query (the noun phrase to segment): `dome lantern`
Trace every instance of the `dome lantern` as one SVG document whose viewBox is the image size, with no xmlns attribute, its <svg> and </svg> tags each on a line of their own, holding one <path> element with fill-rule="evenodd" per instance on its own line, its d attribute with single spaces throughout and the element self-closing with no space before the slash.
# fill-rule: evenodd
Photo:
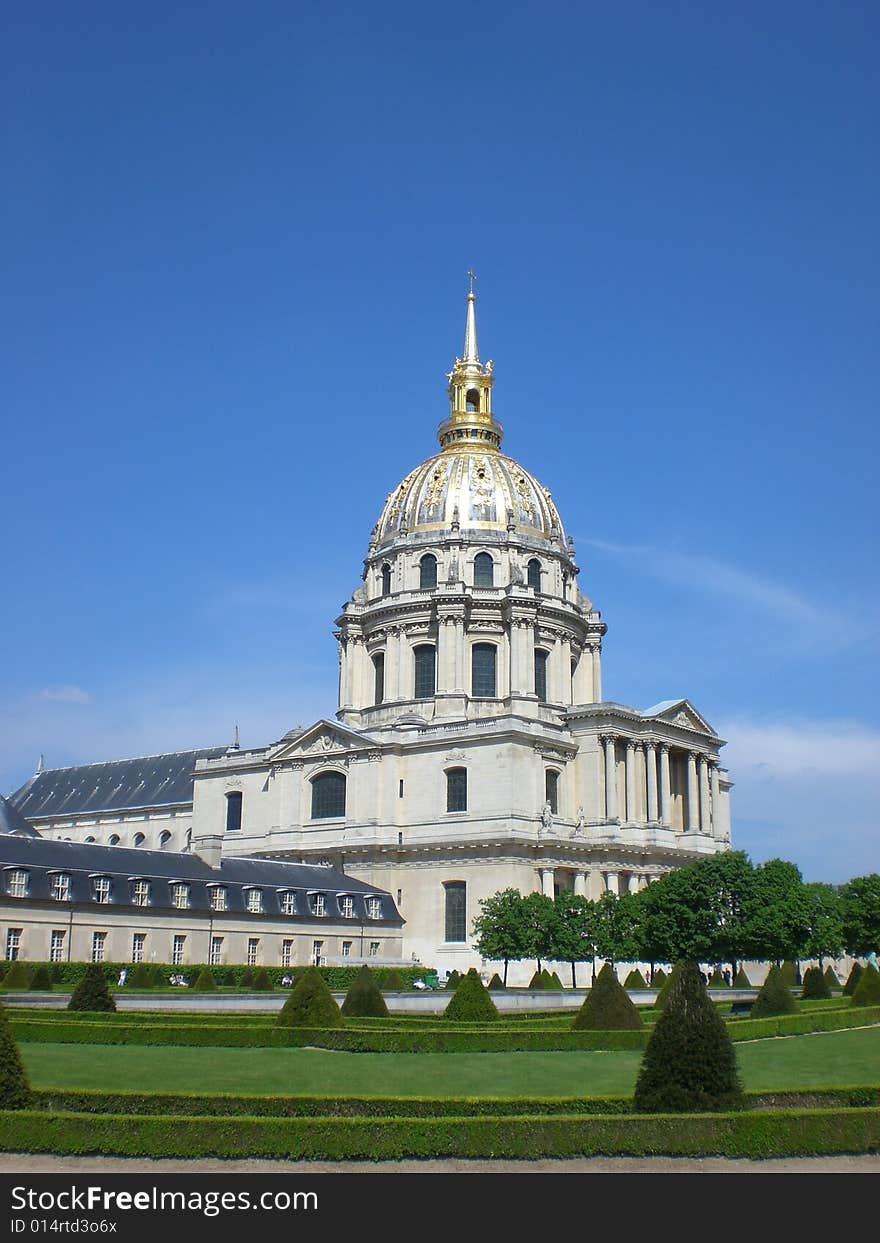
<svg viewBox="0 0 880 1243">
<path fill-rule="evenodd" d="M 479 360 L 477 342 L 474 285 L 475 275 L 471 270 L 468 274 L 470 283 L 467 304 L 463 357 L 455 359 L 453 370 L 447 373 L 450 408 L 449 418 L 438 428 L 438 437 L 443 450 L 452 450 L 464 444 L 472 444 L 489 451 L 498 451 L 504 430 L 492 414 L 492 385 L 494 381 L 493 364 L 489 359 L 484 367 Z"/>
</svg>

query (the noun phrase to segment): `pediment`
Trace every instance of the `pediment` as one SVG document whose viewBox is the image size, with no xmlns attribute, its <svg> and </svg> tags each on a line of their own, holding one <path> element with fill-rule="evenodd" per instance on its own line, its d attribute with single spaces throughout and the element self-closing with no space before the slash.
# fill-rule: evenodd
<svg viewBox="0 0 880 1243">
<path fill-rule="evenodd" d="M 358 733 L 338 723 L 321 719 L 293 739 L 282 741 L 270 759 L 275 763 L 290 759 L 313 759 L 351 753 L 352 751 L 375 750 L 377 744 Z"/>
<path fill-rule="evenodd" d="M 716 737 L 714 729 L 686 698 L 660 707 L 656 710 L 649 710 L 644 715 L 649 718 L 710 735 Z"/>
</svg>

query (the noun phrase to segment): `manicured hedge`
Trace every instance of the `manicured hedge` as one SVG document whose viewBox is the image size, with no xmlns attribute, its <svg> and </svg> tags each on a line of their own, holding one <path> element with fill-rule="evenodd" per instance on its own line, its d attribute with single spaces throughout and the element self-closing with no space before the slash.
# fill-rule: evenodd
<svg viewBox="0 0 880 1243">
<path fill-rule="evenodd" d="M 90 964 L 83 962 L 43 963 L 19 960 L 32 972 L 39 966 L 46 966 L 54 986 L 64 989 L 75 987 Z M 167 985 L 170 975 L 183 974 L 192 985 L 204 964 L 199 963 L 179 965 L 150 963 L 148 968 L 161 985 Z M 254 968 L 241 964 L 210 966 L 211 972 L 218 987 L 240 987 L 244 976 L 249 972 L 253 979 Z M 422 978 L 434 969 L 424 965 L 405 965 L 392 968 L 379 968 L 375 971 L 382 987 L 386 973 L 394 972 L 402 981 L 398 987 L 411 991 L 413 981 Z M 346 992 L 361 968 L 355 966 L 317 968 L 331 990 Z M 136 968 L 129 962 L 104 962 L 99 965 L 108 983 L 115 986 L 121 970 L 125 968 L 129 976 L 123 991 L 138 991 L 132 988 L 132 976 Z M 289 968 L 269 966 L 261 969 L 267 972 L 273 987 L 279 987 L 283 977 L 302 973 L 306 969 L 307 963 Z M 13 964 L 3 959 L 0 963 L 0 978 Z M 178 989 L 179 993 L 187 993 L 188 989 Z"/>
<path fill-rule="evenodd" d="M 447 1118 L 346 1118 L 186 1117 L 162 1115 L 103 1115 L 25 1110 L 0 1112 L 0 1144 L 8 1151 L 174 1157 L 350 1159 L 383 1159 L 442 1156 L 531 1158 L 615 1154 L 638 1155 L 716 1155 L 757 1158 L 876 1151 L 880 1146 L 880 1109 L 876 1108 L 762 1111 L 710 1115 L 526 1116 Z"/>
</svg>

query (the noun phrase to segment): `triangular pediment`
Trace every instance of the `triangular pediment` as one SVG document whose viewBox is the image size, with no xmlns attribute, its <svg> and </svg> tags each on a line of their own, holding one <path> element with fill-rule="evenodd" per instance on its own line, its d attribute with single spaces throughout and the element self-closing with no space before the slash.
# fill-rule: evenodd
<svg viewBox="0 0 880 1243">
<path fill-rule="evenodd" d="M 282 739 L 271 757 L 272 763 L 294 758 L 315 758 L 359 750 L 375 749 L 376 743 L 357 732 L 336 722 L 320 719 L 311 726 L 299 733 L 295 737 Z"/>
<path fill-rule="evenodd" d="M 675 701 L 668 701 L 645 711 L 642 715 L 646 718 L 661 721 L 714 736 L 716 736 L 713 728 L 687 699 L 683 699 Z"/>
</svg>

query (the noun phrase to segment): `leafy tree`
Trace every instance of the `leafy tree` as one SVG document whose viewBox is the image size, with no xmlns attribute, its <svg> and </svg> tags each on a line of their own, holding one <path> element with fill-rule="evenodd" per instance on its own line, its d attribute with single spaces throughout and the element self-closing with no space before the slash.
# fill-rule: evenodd
<svg viewBox="0 0 880 1243">
<path fill-rule="evenodd" d="M 774 964 L 770 969 L 751 1010 L 751 1018 L 763 1018 L 792 1013 L 797 1009 L 791 990 L 780 967 Z"/>
<path fill-rule="evenodd" d="M 861 1006 L 880 1006 L 880 973 L 872 963 L 868 962 L 860 978 L 857 986 L 852 996 L 852 1005 Z"/>
<path fill-rule="evenodd" d="M 830 999 L 832 994 L 822 972 L 818 967 L 811 966 L 804 972 L 801 1000 L 816 999 Z"/>
<path fill-rule="evenodd" d="M 4 1008 L 0 1004 L 0 1109 L 9 1110 L 27 1108 L 31 1102 L 31 1091 L 26 1072 Z"/>
<path fill-rule="evenodd" d="M 572 1024 L 572 1029 L 599 1030 L 628 1030 L 639 1029 L 643 1026 L 641 1016 L 618 979 L 616 973 L 610 963 L 606 962 L 589 991 Z"/>
<path fill-rule="evenodd" d="M 631 894 L 617 895 L 607 890 L 593 905 L 592 927 L 595 951 L 598 956 L 612 963 L 619 961 L 634 961 L 639 955 L 638 929 L 640 922 L 640 906 L 637 895 Z"/>
<path fill-rule="evenodd" d="M 491 996 L 483 984 L 475 968 L 471 968 L 463 978 L 444 1011 L 443 1018 L 463 1022 L 479 1022 L 494 1021 L 499 1015 Z"/>
<path fill-rule="evenodd" d="M 209 968 L 205 965 L 201 970 L 193 985 L 193 991 L 198 992 L 211 992 L 217 990 L 217 985 L 213 975 Z"/>
<path fill-rule="evenodd" d="M 299 977 L 278 1015 L 277 1022 L 278 1026 L 299 1027 L 342 1027 L 345 1021 L 339 1007 L 317 967 L 309 967 Z"/>
<path fill-rule="evenodd" d="M 727 1026 L 708 996 L 695 963 L 681 963 L 674 972 L 667 1004 L 656 1024 L 645 1051 L 636 1085 L 634 1103 L 638 1112 L 683 1112 L 732 1110 L 744 1106 L 744 1097 L 737 1073 L 735 1053 Z"/>
<path fill-rule="evenodd" d="M 529 929 L 523 897 L 516 889 L 508 888 L 480 901 L 481 914 L 474 919 L 473 928 L 476 938 L 472 945 L 484 960 L 503 962 L 504 968 L 503 982 L 506 988 L 509 962 L 522 960 L 530 955 Z"/>
<path fill-rule="evenodd" d="M 593 924 L 595 904 L 585 897 L 569 891 L 561 891 L 555 900 L 556 916 L 554 927 L 556 939 L 553 951 L 553 960 L 569 963 L 571 968 L 572 987 L 576 987 L 576 963 L 592 960 L 595 954 L 593 939 Z"/>
<path fill-rule="evenodd" d="M 864 969 L 858 960 L 854 961 L 843 989 L 844 996 L 852 996 L 856 989 Z"/>
<path fill-rule="evenodd" d="M 871 953 L 880 950 L 880 874 L 873 873 L 868 875 L 854 878 L 841 887 L 840 895 L 844 945 L 848 953 L 854 956 L 864 957 Z"/>
<path fill-rule="evenodd" d="M 821 970 L 825 957 L 838 958 L 843 948 L 844 939 L 841 898 L 837 887 L 819 882 L 811 882 L 804 886 L 805 903 L 807 920 L 807 932 L 802 948 L 804 956 L 817 959 Z"/>
<path fill-rule="evenodd" d="M 539 892 L 532 892 L 522 900 L 524 913 L 526 957 L 535 958 L 540 973 L 542 961 L 552 960 L 557 939 L 556 924 L 557 920 L 556 907 L 553 899 Z"/>
<path fill-rule="evenodd" d="M 773 859 L 754 869 L 754 884 L 747 914 L 747 940 L 750 947 L 750 957 L 777 962 L 784 958 L 795 958 L 802 949 L 808 936 L 809 924 L 809 911 L 807 895 L 800 871 L 795 864 L 778 859 Z"/>
<path fill-rule="evenodd" d="M 364 965 L 351 984 L 341 1007 L 342 1014 L 351 1017 L 387 1017 L 388 1010 L 375 976 L 368 966 Z"/>
<path fill-rule="evenodd" d="M 99 964 L 91 963 L 87 966 L 68 1003 L 67 1009 L 75 1011 L 92 1011 L 99 1012 L 116 1010 L 115 1002 L 109 991 L 105 975 Z"/>
</svg>

